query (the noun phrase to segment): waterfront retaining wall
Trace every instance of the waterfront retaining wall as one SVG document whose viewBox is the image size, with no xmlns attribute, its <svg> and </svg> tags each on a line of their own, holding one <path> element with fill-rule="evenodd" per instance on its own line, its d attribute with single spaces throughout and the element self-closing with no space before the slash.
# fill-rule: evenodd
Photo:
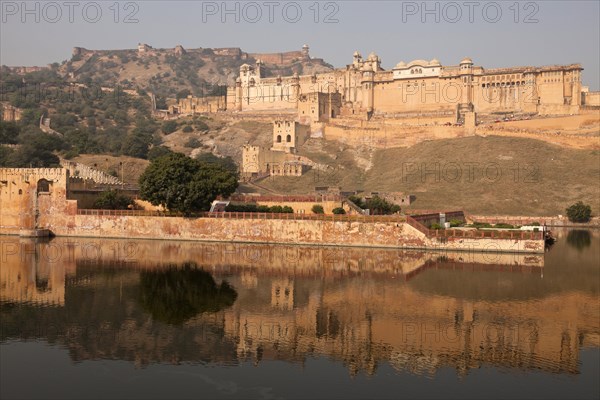
<svg viewBox="0 0 600 400">
<path fill-rule="evenodd" d="M 315 219 L 316 220 L 286 219 L 201 218 L 168 217 L 150 216 L 119 216 L 67 214 L 47 214 L 40 217 L 40 225 L 51 230 L 57 236 L 132 238 L 260 243 L 272 243 L 302 245 L 358 246 L 372 247 L 464 250 L 469 251 L 498 251 L 540 253 L 544 251 L 544 240 L 455 237 L 430 237 L 404 222 L 396 221 L 382 222 Z"/>
</svg>

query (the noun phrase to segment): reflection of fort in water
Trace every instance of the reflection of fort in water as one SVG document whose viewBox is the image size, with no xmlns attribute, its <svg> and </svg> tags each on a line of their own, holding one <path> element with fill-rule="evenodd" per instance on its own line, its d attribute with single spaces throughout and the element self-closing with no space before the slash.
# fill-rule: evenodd
<svg viewBox="0 0 600 400">
<path fill-rule="evenodd" d="M 284 360 L 302 363 L 307 357 L 324 356 L 345 362 L 352 374 L 362 370 L 373 374 L 379 364 L 388 363 L 398 370 L 430 374 L 444 366 L 453 366 L 462 373 L 487 363 L 498 366 L 572 373 L 579 372 L 578 359 L 580 346 L 599 346 L 598 285 L 596 267 L 578 271 L 578 277 L 556 268 L 551 277 L 542 255 L 471 253 L 448 253 L 344 248 L 331 248 L 179 242 L 57 239 L 45 244 L 6 238 L 1 240 L 3 257 L 0 272 L 3 330 L 1 340 L 36 337 L 67 345 L 74 360 L 105 358 L 131 360 L 140 365 L 155 362 L 211 362 L 236 363 L 246 360 Z M 220 282 L 227 281 L 236 290 L 236 302 L 213 313 L 199 313 L 177 327 L 152 318 L 140 304 L 145 288 L 140 283 L 141 271 L 162 271 L 170 265 L 194 262 Z"/>
</svg>

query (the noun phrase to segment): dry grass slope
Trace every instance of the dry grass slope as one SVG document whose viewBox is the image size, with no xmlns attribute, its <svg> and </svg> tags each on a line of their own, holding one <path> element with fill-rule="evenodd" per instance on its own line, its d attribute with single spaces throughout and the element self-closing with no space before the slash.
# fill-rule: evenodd
<svg viewBox="0 0 600 400">
<path fill-rule="evenodd" d="M 597 214 L 600 210 L 600 152 L 596 150 L 585 150 L 569 149 L 530 139 L 490 136 L 485 138 L 475 137 L 422 143 L 407 149 L 390 149 L 376 152 L 374 167 L 367 176 L 365 187 L 372 190 L 398 190 L 417 195 L 413 208 L 463 209 L 473 213 L 521 215 L 550 215 L 563 214 L 566 207 L 579 199 L 590 204 Z"/>
<path fill-rule="evenodd" d="M 330 173 L 311 171 L 301 178 L 285 177 L 266 178 L 261 185 L 281 193 L 301 193 L 314 190 L 314 186 L 341 186 L 345 190 L 363 189 L 370 191 L 400 191 L 416 195 L 412 208 L 419 209 L 462 209 L 470 213 L 521 215 L 549 215 L 564 214 L 567 206 L 579 200 L 591 204 L 594 214 L 600 214 L 600 151 L 563 148 L 536 140 L 523 138 L 488 136 L 440 140 L 424 142 L 408 148 L 395 148 L 375 151 L 373 159 L 373 167 L 365 173 L 351 158 L 351 150 L 338 146 L 336 154 L 333 144 L 328 144 L 318 151 L 307 152 L 309 157 L 316 155 L 321 160 L 330 162 Z"/>
</svg>

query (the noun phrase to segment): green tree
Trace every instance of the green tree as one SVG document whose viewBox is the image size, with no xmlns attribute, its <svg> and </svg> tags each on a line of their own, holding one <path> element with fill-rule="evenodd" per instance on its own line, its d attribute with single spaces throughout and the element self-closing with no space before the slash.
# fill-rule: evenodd
<svg viewBox="0 0 600 400">
<path fill-rule="evenodd" d="M 134 205 L 134 201 L 131 197 L 124 195 L 115 190 L 109 190 L 102 193 L 99 197 L 94 203 L 93 208 L 96 209 L 120 210 L 124 210 L 128 209 Z"/>
<path fill-rule="evenodd" d="M 377 196 L 374 196 L 366 201 L 366 206 L 370 211 L 370 215 L 386 215 L 395 213 L 400 211 L 400 206 L 389 202 L 388 201 Z"/>
<path fill-rule="evenodd" d="M 184 146 L 190 148 L 194 149 L 200 147 L 202 144 L 198 138 L 192 137 L 185 142 Z"/>
<path fill-rule="evenodd" d="M 7 156 L 5 161 L 7 166 L 16 168 L 39 167 L 58 167 L 60 163 L 59 159 L 52 151 L 65 149 L 65 144 L 63 140 L 57 136 L 45 134 L 36 129 L 32 129 L 20 134 L 18 140 L 21 146 Z"/>
<path fill-rule="evenodd" d="M 357 206 L 362 209 L 366 209 L 366 205 L 363 199 L 360 197 L 353 195 L 352 195 L 348 197 L 348 201 L 349 200 L 355 204 Z"/>
<path fill-rule="evenodd" d="M 233 173 L 238 173 L 238 167 L 234 160 L 230 156 L 222 157 L 215 156 L 213 153 L 208 152 L 204 153 L 201 153 L 196 156 L 196 160 L 207 163 L 213 163 L 221 166 L 229 171 Z"/>
<path fill-rule="evenodd" d="M 196 130 L 206 132 L 210 130 L 209 126 L 204 122 L 200 120 L 198 120 L 194 122 L 194 127 L 195 125 Z"/>
<path fill-rule="evenodd" d="M 162 124 L 161 129 L 164 134 L 170 134 L 176 131 L 177 129 L 177 122 L 173 120 L 169 120 L 171 121 L 166 121 Z"/>
<path fill-rule="evenodd" d="M 2 146 L 0 146 L 0 167 L 8 167 L 9 165 L 9 160 L 14 151 L 12 149 Z"/>
<path fill-rule="evenodd" d="M 32 144 L 25 144 L 20 147 L 8 155 L 6 162 L 8 167 L 19 168 L 25 168 L 32 167 L 36 168 L 43 167 L 57 167 L 61 164 L 59 158 L 51 151 L 47 149 L 38 147 Z"/>
<path fill-rule="evenodd" d="M 173 153 L 168 147 L 162 146 L 154 146 L 149 150 L 148 155 L 148 159 L 152 161 L 153 160 L 159 157 L 167 155 Z"/>
<path fill-rule="evenodd" d="M 324 210 L 322 206 L 323 205 L 315 204 L 314 204 L 311 209 L 314 214 L 324 214 Z"/>
<path fill-rule="evenodd" d="M 146 159 L 148 156 L 149 147 L 152 139 L 152 136 L 147 135 L 133 132 L 135 133 L 128 134 L 122 144 L 121 151 L 122 154 L 138 158 Z"/>
<path fill-rule="evenodd" d="M 212 201 L 219 195 L 227 197 L 235 191 L 238 185 L 238 176 L 217 164 L 206 163 L 192 159 L 180 153 L 174 153 L 154 159 L 140 177 L 140 198 L 149 201 L 154 205 L 161 205 L 171 211 L 178 211 L 188 214 L 192 212 L 208 210 Z"/>
<path fill-rule="evenodd" d="M 166 101 L 167 100 L 161 97 L 157 97 L 156 100 L 156 108 L 160 110 L 164 110 L 168 108 Z"/>
<path fill-rule="evenodd" d="M 177 100 L 184 98 L 186 98 L 193 93 L 188 89 L 184 89 L 180 91 L 176 94 L 176 95 Z"/>
<path fill-rule="evenodd" d="M 19 126 L 13 122 L 0 121 L 0 144 L 16 144 L 20 130 Z"/>
<path fill-rule="evenodd" d="M 337 207 L 332 210 L 333 214 L 342 215 L 342 214 L 346 214 L 346 212 L 343 207 Z"/>
<path fill-rule="evenodd" d="M 566 209 L 566 213 L 568 217 L 571 222 L 588 222 L 591 218 L 591 208 L 589 205 L 585 205 L 581 200 Z"/>
</svg>

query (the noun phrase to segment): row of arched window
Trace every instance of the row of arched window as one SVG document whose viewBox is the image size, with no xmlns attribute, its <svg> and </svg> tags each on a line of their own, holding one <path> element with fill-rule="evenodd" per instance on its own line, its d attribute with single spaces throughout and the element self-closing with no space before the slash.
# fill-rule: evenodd
<svg viewBox="0 0 600 400">
<path fill-rule="evenodd" d="M 501 87 L 520 86 L 525 85 L 525 81 L 519 81 L 515 82 L 502 82 L 484 83 L 482 84 L 482 88 L 493 87 Z"/>
<path fill-rule="evenodd" d="M 276 140 L 277 143 L 281 143 L 282 141 L 282 137 L 281 135 L 277 135 Z M 291 142 L 291 135 L 288 134 L 286 137 L 286 142 L 289 143 Z"/>
</svg>

